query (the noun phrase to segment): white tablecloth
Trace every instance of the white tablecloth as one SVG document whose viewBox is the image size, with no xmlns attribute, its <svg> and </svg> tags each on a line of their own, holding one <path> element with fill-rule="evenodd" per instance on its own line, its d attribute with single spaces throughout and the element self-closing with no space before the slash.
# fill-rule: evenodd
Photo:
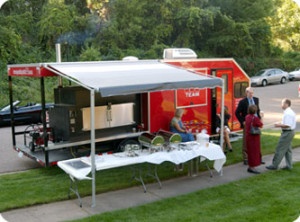
<svg viewBox="0 0 300 222">
<path fill-rule="evenodd" d="M 195 142 L 185 143 L 187 144 L 186 149 L 177 149 L 170 151 L 162 151 L 151 153 L 151 154 L 147 151 L 134 151 L 139 156 L 130 157 L 125 152 L 106 155 L 96 155 L 95 159 L 96 163 L 96 171 L 102 170 L 125 166 L 143 163 L 149 163 L 153 164 L 158 165 L 166 161 L 176 164 L 184 163 L 197 157 L 201 157 L 201 161 L 206 159 L 214 161 L 214 169 L 219 172 L 221 171 L 223 166 L 226 161 L 226 157 L 223 152 L 220 146 L 210 143 L 206 145 L 202 146 Z M 88 176 L 91 171 L 91 157 L 82 157 L 79 158 L 61 161 L 58 162 L 58 166 L 68 174 L 73 177 L 79 180 L 86 179 L 91 179 Z"/>
</svg>

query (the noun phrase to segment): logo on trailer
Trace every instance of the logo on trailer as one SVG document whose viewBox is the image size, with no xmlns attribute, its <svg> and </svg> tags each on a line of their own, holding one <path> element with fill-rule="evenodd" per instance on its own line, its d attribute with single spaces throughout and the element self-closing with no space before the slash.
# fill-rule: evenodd
<svg viewBox="0 0 300 222">
<path fill-rule="evenodd" d="M 33 75 L 34 73 L 32 72 L 34 71 L 27 68 L 23 69 L 17 69 L 13 70 L 13 75 Z"/>
<path fill-rule="evenodd" d="M 185 93 L 186 97 L 190 98 L 191 97 L 196 97 L 200 96 L 200 89 L 192 88 L 188 88 L 190 89 L 185 90 Z"/>
</svg>

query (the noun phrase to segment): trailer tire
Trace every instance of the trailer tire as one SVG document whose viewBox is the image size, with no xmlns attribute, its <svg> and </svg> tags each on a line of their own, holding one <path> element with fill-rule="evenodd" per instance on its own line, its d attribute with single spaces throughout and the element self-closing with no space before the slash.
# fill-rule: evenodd
<svg viewBox="0 0 300 222">
<path fill-rule="evenodd" d="M 125 146 L 129 144 L 131 144 L 140 145 L 140 144 L 137 140 L 131 139 L 125 139 L 121 141 L 118 146 L 117 151 L 118 152 L 124 152 L 125 150 Z"/>
</svg>

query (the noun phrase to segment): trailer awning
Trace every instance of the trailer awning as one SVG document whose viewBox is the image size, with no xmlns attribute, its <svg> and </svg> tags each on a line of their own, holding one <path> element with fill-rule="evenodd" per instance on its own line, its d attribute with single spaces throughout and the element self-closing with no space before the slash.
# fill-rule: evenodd
<svg viewBox="0 0 300 222">
<path fill-rule="evenodd" d="M 95 156 L 96 143 L 95 136 L 95 101 L 94 94 L 97 90 L 103 97 L 134 94 L 174 89 L 197 88 L 209 88 L 222 87 L 222 93 L 221 118 L 223 122 L 224 111 L 224 93 L 223 80 L 219 78 L 197 74 L 190 71 L 169 65 L 156 60 L 147 61 L 122 61 L 100 62 L 84 62 L 62 63 L 48 63 L 21 65 L 8 65 L 8 76 L 26 76 L 39 78 L 49 76 L 60 76 L 86 88 L 90 90 L 90 108 L 91 154 L 92 190 L 92 206 L 96 206 L 96 180 L 95 171 L 96 167 Z M 42 97 L 43 105 L 45 100 L 44 89 L 43 84 Z M 12 104 L 12 86 L 10 88 L 10 104 Z M 220 144 L 223 144 L 223 134 L 221 134 Z M 44 132 L 46 129 L 46 121 L 43 122 Z M 223 129 L 223 123 L 221 125 L 221 132 Z M 44 111 L 43 116 L 47 116 Z M 9 82 L 11 86 L 11 77 Z M 47 162 L 48 157 L 45 156 Z M 43 82 L 41 80 L 41 87 Z"/>
<path fill-rule="evenodd" d="M 100 93 L 102 97 L 132 94 L 147 92 L 185 88 L 213 88 L 218 86 L 222 87 L 222 80 L 218 78 L 197 74 L 184 69 L 178 68 L 161 62 L 156 60 L 148 60 L 144 61 L 120 61 L 98 62 L 85 62 L 63 63 L 48 63 L 42 64 L 45 68 L 61 76 L 88 88 L 94 89 Z"/>
</svg>

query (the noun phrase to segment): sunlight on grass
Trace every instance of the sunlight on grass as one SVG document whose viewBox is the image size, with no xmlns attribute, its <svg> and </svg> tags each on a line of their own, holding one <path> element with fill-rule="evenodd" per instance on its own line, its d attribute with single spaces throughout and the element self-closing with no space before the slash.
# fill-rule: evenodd
<svg viewBox="0 0 300 222">
<path fill-rule="evenodd" d="M 167 199 L 137 207 L 128 209 L 105 213 L 76 221 L 114 221 L 135 222 L 146 221 L 150 222 L 165 221 L 173 221 L 177 222 L 188 221 L 216 221 L 229 222 L 236 221 L 285 222 L 290 222 L 296 220 L 300 214 L 299 207 L 300 203 L 299 192 L 300 181 L 298 176 L 300 172 L 300 163 L 296 163 L 293 171 L 281 171 L 269 172 L 242 180 L 233 182 L 223 185 L 198 191 L 190 194 Z"/>
<path fill-rule="evenodd" d="M 275 136 L 279 136 L 281 132 L 282 131 L 276 130 L 263 130 L 263 135 Z M 295 135 L 294 139 L 300 139 L 300 133 L 296 132 Z"/>
</svg>

